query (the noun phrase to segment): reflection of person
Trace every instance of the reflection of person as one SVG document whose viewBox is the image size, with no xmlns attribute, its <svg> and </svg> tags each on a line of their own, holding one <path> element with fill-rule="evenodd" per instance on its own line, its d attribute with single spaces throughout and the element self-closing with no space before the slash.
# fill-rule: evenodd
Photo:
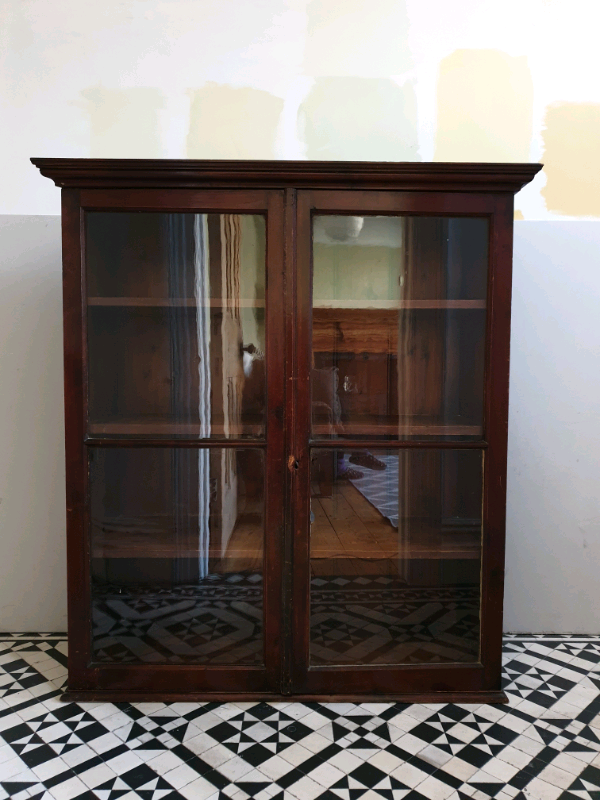
<svg viewBox="0 0 600 800">
<path fill-rule="evenodd" d="M 344 433 L 342 418 L 343 408 L 339 391 L 339 379 L 337 366 L 326 368 L 313 368 L 312 373 L 312 404 L 313 426 L 325 426 L 333 439 Z M 339 479 L 357 480 L 364 477 L 364 473 L 352 465 L 378 471 L 386 469 L 386 464 L 367 450 L 360 450 L 352 451 L 346 461 L 347 451 L 337 450 L 337 465 L 336 474 Z"/>
</svg>

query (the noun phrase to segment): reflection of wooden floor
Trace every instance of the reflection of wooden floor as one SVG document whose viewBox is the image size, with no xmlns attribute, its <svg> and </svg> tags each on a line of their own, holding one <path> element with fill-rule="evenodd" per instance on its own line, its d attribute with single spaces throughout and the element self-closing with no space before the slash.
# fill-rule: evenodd
<svg viewBox="0 0 600 800">
<path fill-rule="evenodd" d="M 413 520 L 400 520 L 399 531 L 372 506 L 352 484 L 342 481 L 333 484 L 333 493 L 331 497 L 312 497 L 312 508 L 315 518 L 312 528 L 311 569 L 313 575 L 399 575 L 407 559 L 429 560 L 434 559 L 478 559 L 480 555 L 480 537 L 478 532 L 464 531 L 442 532 L 429 524 Z"/>
<path fill-rule="evenodd" d="M 331 497 L 319 496 L 315 486 L 311 503 L 314 520 L 311 527 L 311 572 L 313 576 L 354 575 L 400 575 L 407 560 L 456 559 L 474 560 L 480 558 L 480 536 L 478 532 L 455 530 L 442 532 L 420 522 L 400 520 L 400 529 L 396 530 L 364 497 L 352 484 L 345 481 L 335 481 Z M 102 531 L 95 527 L 93 534 L 93 555 L 97 558 L 194 558 L 200 555 L 198 535 L 190 532 L 189 541 L 184 537 L 174 538 L 174 530 L 161 525 L 155 530 L 136 530 L 129 529 Z M 210 546 L 210 572 L 219 573 L 263 572 L 263 542 L 262 515 L 250 504 L 241 510 L 223 555 L 220 547 Z"/>
<path fill-rule="evenodd" d="M 332 497 L 318 497 L 315 490 L 310 505 L 315 518 L 311 528 L 311 573 L 316 576 L 325 575 L 342 575 L 397 574 L 398 532 L 360 493 L 353 485 L 344 481 L 334 483 Z"/>
</svg>

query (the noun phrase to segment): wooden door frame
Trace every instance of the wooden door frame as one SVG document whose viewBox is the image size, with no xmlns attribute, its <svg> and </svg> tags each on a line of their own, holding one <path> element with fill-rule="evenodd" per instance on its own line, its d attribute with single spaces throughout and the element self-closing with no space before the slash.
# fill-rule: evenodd
<svg viewBox="0 0 600 800">
<path fill-rule="evenodd" d="M 300 190 L 297 196 L 296 343 L 293 382 L 295 388 L 294 453 L 299 463 L 293 482 L 293 628 L 292 693 L 305 697 L 340 697 L 389 696 L 432 701 L 442 691 L 446 700 L 463 701 L 476 697 L 479 701 L 505 701 L 501 688 L 501 652 L 505 530 L 505 486 L 508 410 L 508 356 L 509 352 L 513 193 L 453 192 L 404 192 L 313 190 Z M 480 659 L 473 663 L 384 666 L 359 666 L 337 665 L 317 667 L 309 666 L 310 584 L 310 387 L 312 308 L 312 216 L 319 213 L 366 215 L 382 214 L 483 217 L 489 221 L 489 245 L 483 437 L 478 442 L 379 442 L 381 448 L 479 449 L 485 454 L 481 584 Z M 312 442 L 315 447 L 332 447 L 333 442 Z M 378 446 L 365 440 L 362 445 Z"/>
<path fill-rule="evenodd" d="M 87 189 L 63 188 L 63 253 L 65 389 L 67 488 L 67 551 L 69 594 L 69 671 L 67 700 L 143 698 L 159 695 L 168 700 L 210 695 L 216 699 L 237 698 L 251 694 L 279 694 L 282 638 L 281 587 L 285 494 L 285 434 L 284 427 L 285 383 L 280 379 L 284 369 L 284 317 L 277 311 L 283 306 L 285 265 L 280 256 L 284 238 L 283 191 L 275 189 L 135 189 L 113 188 Z M 177 439 L 167 440 L 94 438 L 88 435 L 87 380 L 87 314 L 85 260 L 85 214 L 90 211 L 134 211 L 147 211 L 207 213 L 254 213 L 266 216 L 266 312 L 265 325 L 267 386 L 266 441 Z M 263 642 L 265 659 L 264 666 L 107 664 L 93 661 L 90 623 L 91 595 L 87 453 L 90 447 L 250 448 L 265 451 L 265 509 Z"/>
</svg>

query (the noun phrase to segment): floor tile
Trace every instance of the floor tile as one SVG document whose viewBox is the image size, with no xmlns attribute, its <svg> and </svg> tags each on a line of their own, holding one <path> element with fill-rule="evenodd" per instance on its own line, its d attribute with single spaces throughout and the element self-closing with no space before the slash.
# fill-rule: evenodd
<svg viewBox="0 0 600 800">
<path fill-rule="evenodd" d="M 303 703 L 289 700 L 267 703 L 61 703 L 60 690 L 65 680 L 66 639 L 58 634 L 0 635 L 0 713 L 0 800 L 92 800 L 96 798 L 127 800 L 250 800 L 334 800 L 338 798 L 432 800 L 553 800 L 600 797 L 600 639 L 586 636 L 506 635 L 503 654 L 504 686 L 510 703 L 500 706 L 475 704 Z"/>
</svg>

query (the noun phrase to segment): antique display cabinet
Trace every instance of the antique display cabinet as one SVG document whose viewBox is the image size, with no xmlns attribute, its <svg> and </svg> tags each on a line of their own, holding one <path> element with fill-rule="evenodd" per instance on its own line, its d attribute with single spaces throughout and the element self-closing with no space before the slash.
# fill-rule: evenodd
<svg viewBox="0 0 600 800">
<path fill-rule="evenodd" d="M 500 702 L 508 395 L 513 195 L 539 171 L 539 165 L 34 159 L 33 163 L 62 189 L 69 611 L 69 699 L 107 699 L 360 698 Z"/>
</svg>

